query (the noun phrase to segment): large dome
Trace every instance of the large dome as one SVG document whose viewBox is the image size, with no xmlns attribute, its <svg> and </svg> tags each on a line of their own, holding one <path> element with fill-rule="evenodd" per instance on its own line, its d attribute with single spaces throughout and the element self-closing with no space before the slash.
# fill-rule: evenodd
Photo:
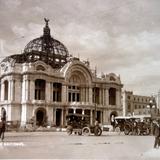
<svg viewBox="0 0 160 160">
<path fill-rule="evenodd" d="M 43 36 L 38 38 L 37 38 L 29 42 L 26 46 L 24 50 L 24 52 L 30 52 L 35 51 L 46 52 L 50 54 L 51 55 L 55 54 L 56 55 L 68 56 L 68 51 L 66 47 L 60 42 L 58 40 L 54 39 L 51 36 L 50 38 L 48 42 L 49 43 L 46 43 Z"/>
<path fill-rule="evenodd" d="M 34 62 L 40 60 L 50 65 L 54 68 L 60 68 L 66 64 L 67 63 L 67 59 L 69 56 L 69 54 L 67 48 L 59 41 L 50 36 L 50 29 L 48 25 L 49 20 L 45 18 L 46 25 L 45 26 L 43 29 L 43 36 L 40 37 L 32 40 L 27 44 L 24 50 L 23 54 L 19 54 L 10 56 L 5 58 L 3 61 L 7 61 L 11 58 L 15 60 L 15 62 L 19 63 L 30 62 Z"/>
</svg>

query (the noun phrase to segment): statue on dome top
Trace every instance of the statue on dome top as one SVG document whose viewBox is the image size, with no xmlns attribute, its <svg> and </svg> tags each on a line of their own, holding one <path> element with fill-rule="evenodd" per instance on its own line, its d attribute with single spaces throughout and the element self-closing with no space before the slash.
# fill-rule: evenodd
<svg viewBox="0 0 160 160">
<path fill-rule="evenodd" d="M 49 19 L 45 18 L 44 19 L 46 23 L 46 26 L 48 26 Z"/>
</svg>

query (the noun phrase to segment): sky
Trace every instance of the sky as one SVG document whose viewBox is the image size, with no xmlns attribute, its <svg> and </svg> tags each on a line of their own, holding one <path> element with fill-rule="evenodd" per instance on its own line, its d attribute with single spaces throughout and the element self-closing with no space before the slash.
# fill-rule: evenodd
<svg viewBox="0 0 160 160">
<path fill-rule="evenodd" d="M 160 0 L 44 0 L 0 0 L 0 60 L 7 56 L 14 54 L 21 54 L 28 42 L 35 38 L 40 37 L 43 33 L 44 21 L 44 17 L 50 19 L 49 24 L 51 31 L 51 35 L 56 39 L 63 43 L 67 48 L 70 54 L 74 56 L 78 56 L 81 60 L 89 60 L 92 68 L 97 68 L 98 75 L 113 73 L 120 75 L 123 86 L 123 90 L 133 91 L 134 94 L 150 96 L 158 93 L 160 86 L 160 24 Z"/>
</svg>

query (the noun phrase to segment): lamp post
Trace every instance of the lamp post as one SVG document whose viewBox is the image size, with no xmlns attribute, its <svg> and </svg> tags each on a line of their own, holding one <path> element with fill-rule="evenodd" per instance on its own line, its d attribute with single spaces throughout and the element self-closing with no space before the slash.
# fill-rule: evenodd
<svg viewBox="0 0 160 160">
<path fill-rule="evenodd" d="M 97 117 L 97 112 L 96 99 L 96 85 L 95 83 L 94 94 L 94 99 L 95 103 L 94 101 L 95 109 L 94 122 L 96 121 Z"/>
<path fill-rule="evenodd" d="M 149 105 L 147 105 L 147 108 L 149 108 L 151 117 L 152 120 L 153 118 L 153 112 L 152 111 L 155 107 L 154 103 L 153 105 L 153 100 L 150 100 L 149 103 Z"/>
<path fill-rule="evenodd" d="M 151 115 L 151 123 L 150 122 L 151 134 L 153 134 L 153 123 L 152 122 L 155 117 L 155 114 L 153 115 L 153 112 L 152 111 L 153 111 L 153 109 L 155 109 L 155 106 L 153 100 L 152 99 L 149 101 L 149 105 L 146 107 L 149 108 L 150 111 L 150 115 Z M 154 113 L 155 113 L 155 112 Z"/>
</svg>

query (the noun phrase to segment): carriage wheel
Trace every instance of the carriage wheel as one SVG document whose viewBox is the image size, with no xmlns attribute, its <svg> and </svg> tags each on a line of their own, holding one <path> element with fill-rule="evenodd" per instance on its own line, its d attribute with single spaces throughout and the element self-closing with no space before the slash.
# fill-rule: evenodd
<svg viewBox="0 0 160 160">
<path fill-rule="evenodd" d="M 82 134 L 85 136 L 89 136 L 90 134 L 90 128 L 88 127 L 84 127 L 82 130 Z"/>
</svg>

